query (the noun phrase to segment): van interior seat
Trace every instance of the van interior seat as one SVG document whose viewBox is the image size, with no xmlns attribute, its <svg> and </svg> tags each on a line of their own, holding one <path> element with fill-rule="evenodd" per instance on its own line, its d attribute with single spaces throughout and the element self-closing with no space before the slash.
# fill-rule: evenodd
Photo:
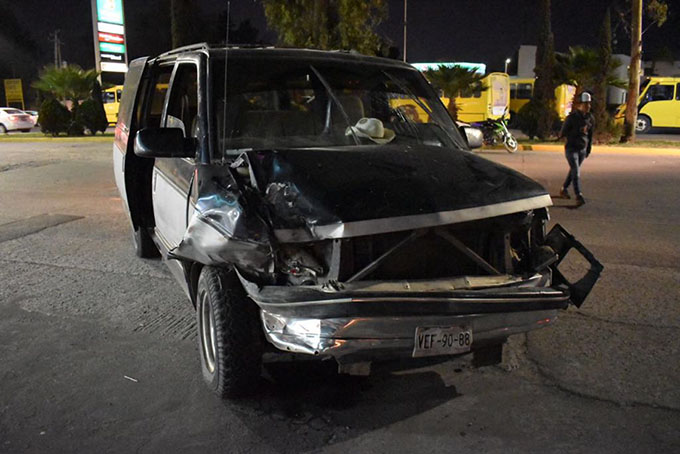
<svg viewBox="0 0 680 454">
<path fill-rule="evenodd" d="M 258 110 L 256 111 L 247 111 L 242 114 L 241 121 L 240 136 L 255 137 L 280 137 L 317 135 L 321 133 L 322 128 L 320 123 L 311 112 L 297 111 Z"/>
<path fill-rule="evenodd" d="M 356 124 L 359 120 L 365 116 L 364 106 L 360 97 L 355 95 L 346 95 L 340 94 L 336 96 L 338 100 L 349 119 L 350 125 Z M 331 120 L 333 125 L 337 128 L 345 128 L 347 127 L 345 119 L 341 112 L 334 103 L 331 112 Z"/>
</svg>

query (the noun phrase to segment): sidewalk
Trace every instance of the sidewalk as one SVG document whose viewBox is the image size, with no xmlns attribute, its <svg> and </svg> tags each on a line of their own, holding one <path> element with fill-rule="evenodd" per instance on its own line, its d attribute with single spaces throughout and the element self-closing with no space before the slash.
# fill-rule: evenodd
<svg viewBox="0 0 680 454">
<path fill-rule="evenodd" d="M 639 155 L 652 155 L 675 156 L 680 157 L 680 142 L 678 148 L 647 147 L 619 146 L 593 145 L 593 153 L 600 154 L 616 154 Z M 554 144 L 520 144 L 521 149 L 525 151 L 558 152 L 564 152 L 564 145 L 559 142 Z"/>
</svg>

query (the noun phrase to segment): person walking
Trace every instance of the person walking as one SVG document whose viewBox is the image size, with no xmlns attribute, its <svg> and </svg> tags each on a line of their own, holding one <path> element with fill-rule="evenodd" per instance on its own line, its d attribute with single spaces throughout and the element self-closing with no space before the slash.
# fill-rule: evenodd
<svg viewBox="0 0 680 454">
<path fill-rule="evenodd" d="M 565 147 L 565 155 L 569 165 L 569 171 L 560 192 L 560 196 L 567 199 L 571 198 L 568 191 L 569 186 L 573 184 L 573 188 L 578 206 L 585 204 L 585 200 L 581 191 L 580 172 L 580 168 L 585 158 L 589 157 L 592 147 L 592 140 L 594 125 L 594 117 L 590 112 L 592 99 L 590 93 L 584 92 L 579 95 L 576 107 L 567 117 L 560 132 L 558 139 L 566 138 Z"/>
</svg>

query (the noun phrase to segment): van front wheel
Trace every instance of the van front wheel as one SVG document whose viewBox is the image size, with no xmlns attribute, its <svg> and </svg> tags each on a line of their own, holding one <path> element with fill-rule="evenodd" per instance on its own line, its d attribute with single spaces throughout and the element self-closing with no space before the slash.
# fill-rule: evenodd
<svg viewBox="0 0 680 454">
<path fill-rule="evenodd" d="M 264 343 L 257 306 L 246 294 L 234 269 L 226 269 L 207 266 L 202 269 L 199 277 L 197 289 L 197 319 L 198 337 L 202 374 L 209 388 L 221 398 L 231 398 L 248 394 L 256 388 L 260 376 Z"/>
<path fill-rule="evenodd" d="M 652 126 L 651 124 L 651 120 L 648 116 L 644 115 L 639 115 L 637 119 L 636 126 L 636 132 L 644 134 L 645 133 L 649 132 Z"/>
</svg>

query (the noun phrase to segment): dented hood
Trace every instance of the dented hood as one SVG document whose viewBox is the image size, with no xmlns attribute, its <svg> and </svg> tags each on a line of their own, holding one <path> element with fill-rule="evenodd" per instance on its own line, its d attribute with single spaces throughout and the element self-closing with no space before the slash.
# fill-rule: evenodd
<svg viewBox="0 0 680 454">
<path fill-rule="evenodd" d="M 257 188 L 270 209 L 272 226 L 279 241 L 305 241 L 313 239 L 341 238 L 449 224 L 502 215 L 552 205 L 548 193 L 540 184 L 515 171 L 469 152 L 441 147 L 384 145 L 376 146 L 262 150 L 246 152 Z"/>
</svg>

